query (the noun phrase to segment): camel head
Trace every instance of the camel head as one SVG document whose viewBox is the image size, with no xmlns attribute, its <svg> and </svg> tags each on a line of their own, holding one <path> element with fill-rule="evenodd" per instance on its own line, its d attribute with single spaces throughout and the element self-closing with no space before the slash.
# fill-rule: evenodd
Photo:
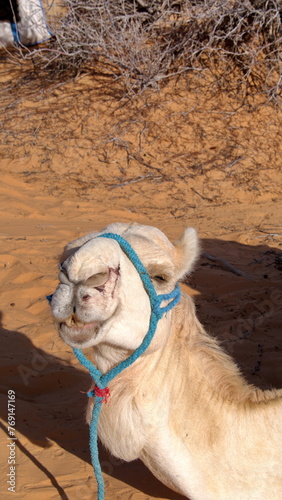
<svg viewBox="0 0 282 500">
<path fill-rule="evenodd" d="M 103 234 L 110 232 L 121 236 L 128 241 L 145 267 L 158 294 L 165 294 L 171 292 L 178 281 L 190 272 L 199 252 L 198 240 L 195 230 L 191 228 L 186 229 L 182 237 L 173 245 L 161 231 L 153 227 L 136 224 L 116 223 L 110 225 L 100 232 L 91 233 L 67 245 L 64 252 L 63 261 L 60 265 L 59 284 L 52 298 L 51 306 L 53 315 L 57 323 L 60 336 L 69 345 L 76 348 L 83 348 L 105 344 L 128 350 L 135 350 L 141 343 L 148 330 L 151 311 L 150 301 L 137 270 L 121 248 L 118 242 L 112 239 L 103 238 Z M 163 317 L 159 323 L 166 321 Z"/>
</svg>

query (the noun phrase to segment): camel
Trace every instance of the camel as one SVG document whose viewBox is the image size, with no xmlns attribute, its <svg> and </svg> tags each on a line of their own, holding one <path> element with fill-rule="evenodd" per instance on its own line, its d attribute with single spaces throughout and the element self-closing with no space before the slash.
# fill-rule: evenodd
<svg viewBox="0 0 282 500">
<path fill-rule="evenodd" d="M 100 440 L 113 455 L 127 462 L 140 458 L 156 477 L 168 487 L 192 500 L 282 500 L 282 435 L 281 431 L 282 409 L 282 389 L 263 391 L 247 383 L 235 363 L 214 338 L 208 335 L 197 318 L 192 298 L 182 292 L 180 302 L 160 319 L 153 340 L 142 356 L 109 383 L 110 397 L 102 406 L 98 430 Z M 193 228 L 186 229 L 182 237 L 173 244 L 159 229 L 138 224 L 113 223 L 100 232 L 92 232 L 66 246 L 59 276 L 60 282 L 53 296 L 51 305 L 61 339 L 74 348 L 91 348 L 95 364 L 101 372 L 105 373 L 135 350 L 141 343 L 148 329 L 150 314 L 150 302 L 137 270 L 116 241 L 102 237 L 109 232 L 120 235 L 129 242 L 147 270 L 158 294 L 167 294 L 192 270 L 200 251 L 197 233 Z M 93 399 L 89 398 L 87 421 L 91 418 Z"/>
</svg>

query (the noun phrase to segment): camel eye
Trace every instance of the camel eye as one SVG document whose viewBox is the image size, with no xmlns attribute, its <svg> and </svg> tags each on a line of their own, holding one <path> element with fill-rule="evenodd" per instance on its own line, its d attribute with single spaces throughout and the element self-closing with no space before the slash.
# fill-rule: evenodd
<svg viewBox="0 0 282 500">
<path fill-rule="evenodd" d="M 155 264 L 154 265 L 153 263 L 148 265 L 147 269 L 150 277 L 156 284 L 163 285 L 167 284 L 173 276 L 172 271 L 169 267 L 169 265 L 161 265 L 157 263 Z"/>
<path fill-rule="evenodd" d="M 158 276 L 154 276 L 152 279 L 160 283 L 164 283 L 168 280 L 163 276 L 159 275 Z"/>
</svg>

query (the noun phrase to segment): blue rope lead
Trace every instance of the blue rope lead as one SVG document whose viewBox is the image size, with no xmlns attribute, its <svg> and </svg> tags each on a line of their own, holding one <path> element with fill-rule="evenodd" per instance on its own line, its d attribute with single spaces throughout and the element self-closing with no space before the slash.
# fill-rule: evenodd
<svg viewBox="0 0 282 500">
<path fill-rule="evenodd" d="M 134 265 L 139 274 L 150 300 L 151 308 L 151 312 L 149 328 L 147 333 L 139 347 L 128 357 L 104 375 L 89 361 L 80 349 L 73 349 L 75 355 L 80 362 L 89 372 L 95 383 L 94 390 L 87 393 L 89 397 L 94 397 L 94 406 L 90 426 L 90 449 L 92 462 L 98 487 L 97 500 L 104 500 L 104 483 L 99 459 L 98 444 L 98 422 L 102 404 L 104 397 L 100 395 L 106 390 L 109 382 L 142 355 L 149 345 L 152 340 L 156 330 L 158 322 L 164 314 L 170 310 L 179 302 L 181 295 L 180 288 L 178 284 L 172 292 L 168 294 L 157 294 L 146 269 L 143 265 L 135 251 L 127 241 L 119 235 L 112 233 L 107 233 L 97 236 L 99 237 L 115 239 L 119 244 L 124 252 Z M 170 301 L 168 305 L 161 307 L 161 304 L 165 299 Z"/>
<path fill-rule="evenodd" d="M 104 482 L 100 462 L 99 458 L 98 441 L 98 422 L 103 400 L 104 399 L 97 396 L 95 396 L 95 400 L 90 425 L 90 437 L 89 444 L 90 448 L 91 460 L 94 470 L 96 480 L 98 489 L 97 496 L 98 500 L 104 500 Z"/>
</svg>

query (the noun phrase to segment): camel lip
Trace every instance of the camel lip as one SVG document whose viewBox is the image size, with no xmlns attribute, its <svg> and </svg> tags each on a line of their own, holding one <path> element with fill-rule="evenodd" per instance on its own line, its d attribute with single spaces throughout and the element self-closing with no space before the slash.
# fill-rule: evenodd
<svg viewBox="0 0 282 500">
<path fill-rule="evenodd" d="M 75 322 L 67 320 L 59 323 L 59 327 L 60 331 L 63 328 L 68 331 L 73 332 L 80 332 L 89 329 L 96 328 L 100 326 L 100 322 L 96 321 L 88 322 L 90 323 L 85 323 L 81 321 L 76 320 Z"/>
<path fill-rule="evenodd" d="M 80 348 L 87 347 L 92 344 L 93 340 L 97 337 L 101 323 L 97 321 L 93 321 L 95 322 L 85 323 L 83 327 L 71 326 L 73 327 L 68 327 L 66 323 L 64 322 L 59 323 L 58 327 L 59 334 L 62 340 L 69 345 L 74 348 Z"/>
</svg>

